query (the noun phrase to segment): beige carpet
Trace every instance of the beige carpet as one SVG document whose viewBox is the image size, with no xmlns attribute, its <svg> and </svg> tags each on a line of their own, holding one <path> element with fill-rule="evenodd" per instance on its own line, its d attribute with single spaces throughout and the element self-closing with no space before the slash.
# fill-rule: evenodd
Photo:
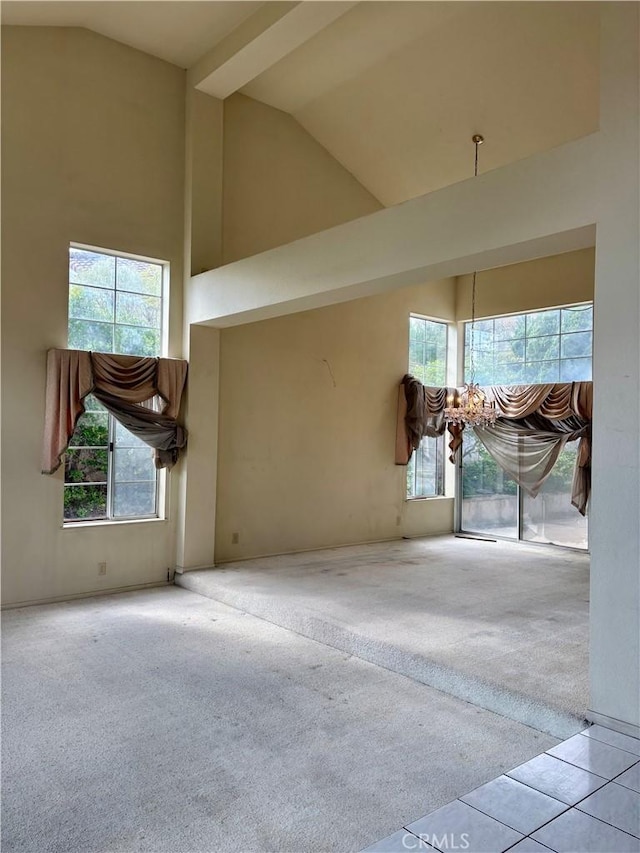
<svg viewBox="0 0 640 853">
<path fill-rule="evenodd" d="M 4 612 L 3 617 L 2 852 L 31 853 L 54 851 L 152 851 L 156 853 L 224 853 L 228 851 L 356 851 L 555 744 L 553 738 L 183 589 L 166 588 Z"/>
<path fill-rule="evenodd" d="M 246 561 L 178 576 L 176 583 L 322 642 L 559 737 L 566 738 L 583 728 L 588 702 L 588 629 L 589 555 L 557 548 L 501 542 L 485 542 L 445 536 L 342 548 Z"/>
</svg>

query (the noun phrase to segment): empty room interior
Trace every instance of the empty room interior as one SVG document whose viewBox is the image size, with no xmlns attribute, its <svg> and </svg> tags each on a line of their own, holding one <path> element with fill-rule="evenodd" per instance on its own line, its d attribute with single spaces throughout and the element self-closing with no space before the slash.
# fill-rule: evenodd
<svg viewBox="0 0 640 853">
<path fill-rule="evenodd" d="M 640 850 L 640 8 L 637 2 L 208 2 L 37 2 L 2 2 L 2 849 L 6 851 L 150 851 L 162 853 L 448 850 L 579 853 Z"/>
</svg>

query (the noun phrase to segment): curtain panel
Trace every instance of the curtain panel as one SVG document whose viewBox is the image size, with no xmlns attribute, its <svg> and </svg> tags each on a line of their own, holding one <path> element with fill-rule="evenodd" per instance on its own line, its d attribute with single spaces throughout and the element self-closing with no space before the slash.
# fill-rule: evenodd
<svg viewBox="0 0 640 853">
<path fill-rule="evenodd" d="M 98 353 L 74 350 L 51 349 L 47 355 L 47 365 L 42 470 L 43 474 L 52 474 L 59 468 L 80 416 L 85 412 L 84 399 L 91 392 L 119 422 L 155 450 L 155 463 L 157 468 L 171 468 L 177 460 L 180 452 L 186 445 L 187 431 L 176 421 L 186 381 L 188 365 L 185 360 Z"/>
<path fill-rule="evenodd" d="M 455 454 L 462 441 L 462 428 L 452 424 L 447 425 L 444 418 L 444 410 L 448 396 L 456 393 L 456 389 L 451 387 L 435 387 L 425 386 L 418 380 L 409 374 L 405 375 L 399 388 L 398 399 L 395 464 L 407 465 L 414 451 L 418 448 L 423 437 L 438 437 L 448 430 L 450 438 L 449 444 L 450 460 L 454 461 Z"/>
<path fill-rule="evenodd" d="M 474 427 L 474 432 L 492 457 L 530 496 L 535 497 L 550 473 L 567 441 L 580 440 L 572 488 L 572 504 L 585 516 L 591 487 L 591 432 L 593 387 L 592 382 L 575 382 L 509 386 L 488 386 L 483 389 L 488 401 L 494 401 L 497 412 L 496 425 L 489 427 Z M 405 375 L 399 390 L 395 464 L 406 465 L 423 437 L 442 435 L 447 429 L 450 435 L 449 448 L 452 463 L 462 442 L 464 427 L 445 423 L 444 414 L 447 396 L 461 394 L 463 389 L 425 387 L 411 375 Z"/>
</svg>

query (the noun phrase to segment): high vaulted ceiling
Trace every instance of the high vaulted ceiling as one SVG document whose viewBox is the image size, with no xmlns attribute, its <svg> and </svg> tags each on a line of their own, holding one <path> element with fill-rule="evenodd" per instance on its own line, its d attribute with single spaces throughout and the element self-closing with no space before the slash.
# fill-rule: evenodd
<svg viewBox="0 0 640 853">
<path fill-rule="evenodd" d="M 245 94 L 289 112 L 385 205 L 392 205 L 473 175 L 473 133 L 482 133 L 487 141 L 480 151 L 480 171 L 491 169 L 598 129 L 598 4 L 565 2 L 378 2 L 360 4 L 242 89 Z"/>
<path fill-rule="evenodd" d="M 83 2 L 23 2 L 12 0 L 2 3 L 3 24 L 83 26 L 187 68 L 191 84 L 220 98 L 236 91 L 290 113 L 384 205 L 396 204 L 473 175 L 473 133 L 483 133 L 487 142 L 480 150 L 481 173 L 594 131 L 598 125 L 598 61 L 599 3 L 595 2 L 366 2 L 155 2 Z"/>
<path fill-rule="evenodd" d="M 185 68 L 190 67 L 206 52 L 264 4 L 250 0 L 217 2 L 202 2 L 187 0 L 168 0 L 161 2 L 150 0 L 99 0 L 60 2 L 56 0 L 7 0 L 0 5 L 2 24 L 36 26 L 73 26 L 86 28 Z"/>
</svg>

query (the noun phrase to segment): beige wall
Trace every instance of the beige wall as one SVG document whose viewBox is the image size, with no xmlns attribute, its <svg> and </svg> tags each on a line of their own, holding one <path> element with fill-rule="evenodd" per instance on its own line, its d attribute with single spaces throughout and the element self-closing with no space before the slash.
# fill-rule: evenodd
<svg viewBox="0 0 640 853">
<path fill-rule="evenodd" d="M 4 601 L 15 603 L 161 581 L 175 564 L 175 524 L 180 502 L 185 512 L 178 540 L 178 566 L 206 565 L 214 548 L 210 519 L 217 499 L 212 482 L 203 498 L 199 472 L 212 469 L 211 445 L 193 434 L 188 462 L 198 498 L 175 486 L 181 472 L 172 474 L 168 521 L 75 529 L 61 528 L 62 474 L 47 478 L 38 473 L 46 348 L 66 345 L 67 305 L 67 245 L 72 241 L 171 260 L 171 355 L 182 355 L 181 302 L 184 175 L 184 73 L 173 66 L 81 29 L 5 28 L 3 39 L 3 281 Z M 407 361 L 407 316 L 412 311 L 451 320 L 465 316 L 469 281 L 452 279 L 221 332 L 220 440 L 216 560 L 450 530 L 453 524 L 453 500 L 404 501 L 404 469 L 392 465 L 394 393 Z M 380 209 L 378 203 L 289 116 L 238 94 L 227 101 L 224 110 L 224 254 L 229 261 Z M 479 313 L 503 313 L 592 298 L 593 253 L 592 249 L 481 273 Z M 212 139 L 212 169 L 218 168 L 220 139 Z M 209 375 L 194 352 L 193 377 Z M 108 561 L 107 578 L 97 576 L 97 562 Z M 218 390 L 212 387 L 207 412 Z"/>
<path fill-rule="evenodd" d="M 209 96 L 195 89 L 188 88 L 185 107 L 186 179 L 185 208 L 185 253 L 187 282 L 189 277 L 214 268 L 222 264 L 222 214 L 223 160 L 223 122 L 224 106 L 221 100 Z"/>
<path fill-rule="evenodd" d="M 51 477 L 39 474 L 46 349 L 67 344 L 68 244 L 73 241 L 171 261 L 170 355 L 181 355 L 182 275 L 184 168 L 184 72 L 174 66 L 82 29 L 2 28 L 2 253 L 3 503 L 3 601 L 14 603 L 162 581 L 173 564 L 174 506 L 170 506 L 170 521 L 62 529 L 63 484 L 62 471 Z M 107 576 L 97 577 L 97 562 L 107 561 Z"/>
<path fill-rule="evenodd" d="M 255 254 L 379 210 L 382 206 L 371 194 L 288 114 L 242 95 L 236 94 L 224 101 L 224 127 L 223 262 L 228 263 Z"/>
<path fill-rule="evenodd" d="M 453 500 L 449 498 L 405 501 L 405 468 L 393 466 L 396 386 L 407 368 L 408 316 L 411 312 L 448 320 L 467 318 L 470 313 L 470 277 L 461 277 L 221 331 L 220 416 L 216 542 L 216 561 L 406 536 L 417 536 L 453 530 Z M 593 299 L 594 251 L 588 249 L 483 272 L 479 280 L 479 314 L 503 314 Z M 233 534 L 238 534 L 239 542 L 233 545 Z"/>
<path fill-rule="evenodd" d="M 221 331 L 220 411 L 216 540 L 216 562 L 251 556 L 452 530 L 452 500 L 405 502 L 406 468 L 394 465 L 395 415 L 398 382 L 407 369 L 409 312 L 415 312 L 445 319 L 454 319 L 455 280 L 449 279 L 378 296 Z M 239 544 L 232 544 L 233 533 L 238 533 Z"/>
<path fill-rule="evenodd" d="M 222 171 L 223 252 L 225 262 L 297 239 L 302 236 L 378 210 L 380 205 L 320 146 L 288 115 L 238 94 L 222 102 L 196 92 L 188 103 L 187 118 L 188 157 L 187 182 L 188 215 L 186 247 L 195 269 L 216 266 L 216 187 Z M 180 571 L 211 565 L 214 557 L 216 490 L 216 447 L 218 331 L 214 329 L 195 326 L 185 330 L 185 348 L 189 343 L 190 375 L 186 414 L 190 434 L 189 449 L 180 472 L 180 514 L 178 526 L 176 568 Z M 223 146 L 216 139 L 216 132 L 224 126 Z M 187 284 L 187 301 L 193 296 L 193 284 Z"/>
<path fill-rule="evenodd" d="M 476 279 L 476 317 L 487 317 L 583 302 L 592 301 L 594 295 L 595 249 L 588 248 L 581 250 L 479 272 Z M 457 280 L 456 307 L 456 320 L 465 321 L 471 318 L 471 276 L 460 276 Z"/>
</svg>

